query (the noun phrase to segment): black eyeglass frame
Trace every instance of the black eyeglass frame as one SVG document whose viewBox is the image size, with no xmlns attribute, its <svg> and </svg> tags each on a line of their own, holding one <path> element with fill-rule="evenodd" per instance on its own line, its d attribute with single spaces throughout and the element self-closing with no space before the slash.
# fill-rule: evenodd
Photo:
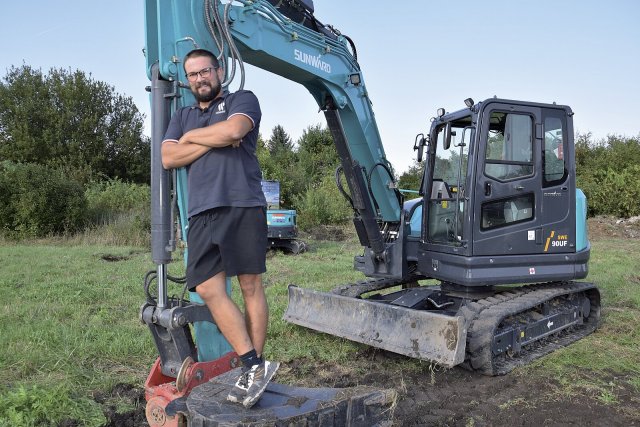
<svg viewBox="0 0 640 427">
<path fill-rule="evenodd" d="M 186 73 L 185 76 L 186 77 L 188 81 L 193 82 L 197 81 L 197 76 L 199 75 L 202 79 L 209 77 L 210 73 L 214 70 L 218 69 L 220 67 L 213 66 L 209 66 L 211 67 L 206 67 L 196 72 Z"/>
</svg>

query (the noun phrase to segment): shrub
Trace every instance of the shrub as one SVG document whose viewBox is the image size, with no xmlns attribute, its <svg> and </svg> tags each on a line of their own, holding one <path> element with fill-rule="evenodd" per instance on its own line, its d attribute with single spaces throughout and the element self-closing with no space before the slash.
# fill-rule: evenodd
<svg viewBox="0 0 640 427">
<path fill-rule="evenodd" d="M 314 226 L 331 224 L 334 225 L 346 223 L 352 216 L 352 212 L 350 207 L 336 186 L 333 175 L 326 175 L 319 183 L 309 186 L 303 196 L 296 199 L 296 204 L 298 215 L 298 224 L 302 230 L 308 230 Z"/>
<path fill-rule="evenodd" d="M 631 138 L 611 135 L 605 140 L 594 142 L 590 140 L 591 134 L 578 136 L 576 143 L 576 155 L 577 185 L 584 191 L 588 201 L 588 215 L 611 215 L 619 217 L 628 217 L 640 214 L 640 205 L 638 201 L 640 197 L 640 137 Z"/>
<path fill-rule="evenodd" d="M 91 242 L 101 242 L 107 244 L 122 244 L 145 245 L 149 243 L 151 222 L 150 199 L 150 187 L 147 185 L 124 182 L 118 179 L 90 183 L 85 193 L 88 203 L 92 227 L 84 232 L 84 239 Z"/>
<path fill-rule="evenodd" d="M 99 181 L 90 183 L 85 192 L 88 203 L 90 215 L 94 223 L 107 222 L 124 213 L 136 212 L 143 216 L 149 217 L 150 213 L 150 188 L 148 185 L 128 183 L 118 179 Z"/>
<path fill-rule="evenodd" d="M 634 165 L 621 170 L 610 169 L 602 170 L 597 170 L 589 174 L 585 174 L 578 177 L 578 185 L 584 192 L 587 197 L 588 203 L 588 216 L 603 215 L 613 215 L 619 217 L 628 217 L 640 215 L 640 180 L 640 165 Z"/>
<path fill-rule="evenodd" d="M 36 164 L 25 164 L 5 162 L 0 167 L 0 186 L 3 196 L 0 200 L 0 225 L 4 234 L 12 238 L 33 237 L 41 237 L 53 234 L 78 230 L 85 225 L 87 204 L 82 187 L 78 182 L 68 180 L 59 170 Z"/>
</svg>

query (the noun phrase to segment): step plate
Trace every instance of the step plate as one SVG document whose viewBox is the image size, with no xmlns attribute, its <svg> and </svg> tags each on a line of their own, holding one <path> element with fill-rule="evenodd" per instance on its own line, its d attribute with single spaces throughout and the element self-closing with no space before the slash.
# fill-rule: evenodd
<svg viewBox="0 0 640 427">
<path fill-rule="evenodd" d="M 383 390 L 362 386 L 342 389 L 328 388 L 309 388 L 295 387 L 274 383 L 270 383 L 259 401 L 250 409 L 246 409 L 240 404 L 228 402 L 226 398 L 241 371 L 237 368 L 193 389 L 180 411 L 186 411 L 189 427 L 198 427 L 274 425 L 294 426 L 361 426 L 384 425 L 389 423 L 393 411 L 391 409 L 397 397 L 395 390 L 388 389 Z"/>
</svg>

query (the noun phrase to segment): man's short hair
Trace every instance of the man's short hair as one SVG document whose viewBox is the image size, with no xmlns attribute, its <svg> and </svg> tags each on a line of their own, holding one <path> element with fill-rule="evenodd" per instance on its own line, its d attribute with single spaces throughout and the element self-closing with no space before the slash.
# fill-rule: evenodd
<svg viewBox="0 0 640 427">
<path fill-rule="evenodd" d="M 198 57 L 208 57 L 210 60 L 212 65 L 216 68 L 220 68 L 219 62 L 214 54 L 208 50 L 199 48 L 191 51 L 186 55 L 183 61 L 183 69 L 188 59 Z"/>
</svg>

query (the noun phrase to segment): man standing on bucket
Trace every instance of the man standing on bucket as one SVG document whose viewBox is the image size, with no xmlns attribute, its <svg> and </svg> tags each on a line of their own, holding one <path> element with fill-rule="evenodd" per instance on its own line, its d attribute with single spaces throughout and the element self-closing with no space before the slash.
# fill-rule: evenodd
<svg viewBox="0 0 640 427">
<path fill-rule="evenodd" d="M 257 402 L 280 364 L 263 360 L 262 355 L 267 332 L 268 308 L 261 276 L 266 270 L 267 225 L 266 216 L 266 202 L 261 186 L 261 173 L 256 154 L 256 149 L 261 113 L 258 100 L 252 92 L 243 90 L 231 93 L 222 90 L 221 83 L 225 75 L 214 54 L 204 49 L 195 49 L 186 55 L 183 64 L 196 103 L 176 111 L 170 122 L 162 146 L 162 159 L 164 167 L 168 169 L 186 166 L 188 170 L 188 213 L 189 217 L 187 275 L 189 290 L 197 292 L 209 309 L 219 329 L 243 362 L 244 369 L 228 396 L 229 401 L 241 403 L 248 409 Z M 226 292 L 226 277 L 238 276 L 245 307 L 245 316 Z"/>
</svg>

